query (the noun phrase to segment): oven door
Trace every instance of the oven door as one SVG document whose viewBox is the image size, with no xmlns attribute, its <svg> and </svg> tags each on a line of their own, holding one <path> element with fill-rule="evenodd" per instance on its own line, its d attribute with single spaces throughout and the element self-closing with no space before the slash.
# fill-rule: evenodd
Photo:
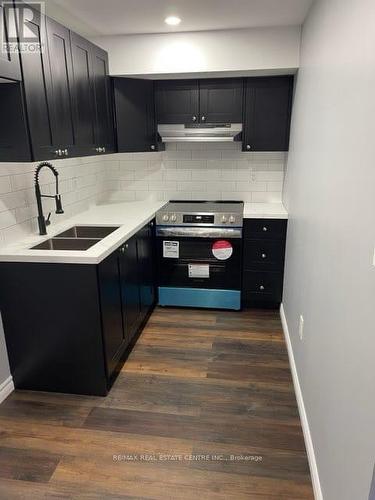
<svg viewBox="0 0 375 500">
<path fill-rule="evenodd" d="M 242 234 L 242 228 L 194 227 L 174 227 L 160 226 L 156 228 L 158 264 L 158 287 L 167 287 L 226 290 L 241 290 Z"/>
</svg>

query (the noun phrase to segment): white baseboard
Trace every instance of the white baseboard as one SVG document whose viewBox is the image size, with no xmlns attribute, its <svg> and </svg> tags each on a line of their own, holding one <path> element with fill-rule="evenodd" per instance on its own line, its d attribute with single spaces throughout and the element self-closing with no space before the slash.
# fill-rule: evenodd
<svg viewBox="0 0 375 500">
<path fill-rule="evenodd" d="M 280 315 L 285 339 L 287 346 L 289 360 L 293 381 L 295 393 L 299 411 L 304 438 L 309 464 L 315 500 L 323 500 L 323 496 L 321 488 L 316 459 L 311 435 L 307 416 L 302 393 L 299 381 L 298 374 L 295 362 L 293 350 L 286 318 L 283 304 L 280 305 Z"/>
<path fill-rule="evenodd" d="M 10 376 L 1 384 L 0 385 L 0 403 L 4 401 L 10 393 L 14 391 L 14 385 L 12 376 Z"/>
</svg>

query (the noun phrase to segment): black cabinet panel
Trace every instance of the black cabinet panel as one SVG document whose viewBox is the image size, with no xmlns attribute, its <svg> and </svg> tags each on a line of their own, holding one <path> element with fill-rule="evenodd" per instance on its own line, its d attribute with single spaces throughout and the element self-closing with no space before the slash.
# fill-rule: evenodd
<svg viewBox="0 0 375 500">
<path fill-rule="evenodd" d="M 125 331 L 128 336 L 129 342 L 134 336 L 140 323 L 140 303 L 139 280 L 140 280 L 138 263 L 137 242 L 136 236 L 134 236 L 124 244 L 121 250 L 120 269 L 122 296 L 122 302 L 124 323 Z"/>
<path fill-rule="evenodd" d="M 31 9 L 34 15 L 32 21 L 29 21 L 29 26 L 38 37 L 39 44 L 44 44 L 44 49 L 42 53 L 34 52 L 22 52 L 21 57 L 27 113 L 33 158 L 37 160 L 51 159 L 57 157 L 55 153 L 57 148 L 53 138 L 52 121 L 52 86 L 50 66 L 48 52 L 45 46 L 46 35 L 45 28 L 45 24 L 42 20 L 39 12 Z"/>
<path fill-rule="evenodd" d="M 269 239 L 286 238 L 287 223 L 287 219 L 244 219 L 244 237 L 247 238 Z"/>
<path fill-rule="evenodd" d="M 121 290 L 121 285 L 119 264 L 120 252 L 116 251 L 98 265 L 98 272 L 100 295 L 102 318 L 103 335 L 107 372 L 109 378 L 113 375 L 120 358 L 128 343 L 128 340 L 125 334 L 123 324 Z"/>
<path fill-rule="evenodd" d="M 272 240 L 262 239 L 258 240 L 254 239 L 255 240 L 245 240 L 244 253 L 243 257 L 244 269 L 251 269 L 278 270 L 283 267 L 285 250 L 284 245 L 280 240 Z"/>
<path fill-rule="evenodd" d="M 0 162 L 27 161 L 31 161 L 31 154 L 28 137 L 23 101 L 21 82 L 12 81 L 14 82 L 0 84 Z"/>
<path fill-rule="evenodd" d="M 77 151 L 81 155 L 90 154 L 95 154 L 96 150 L 95 131 L 95 118 L 96 120 L 91 56 L 92 44 L 75 33 L 70 32 L 73 70 L 73 92 L 74 114 L 74 123 Z"/>
<path fill-rule="evenodd" d="M 14 80 L 21 80 L 20 58 L 18 53 L 11 50 L 12 45 L 17 43 L 17 35 L 14 12 L 11 12 L 10 1 L 6 5 L 0 4 L 0 32 L 2 37 L 1 41 L 2 45 L 0 52 L 0 78 L 8 78 Z"/>
<path fill-rule="evenodd" d="M 114 93 L 118 152 L 136 152 L 155 151 L 159 149 L 157 141 L 157 134 L 155 116 L 154 91 L 154 86 L 153 81 L 124 78 L 114 78 Z"/>
<path fill-rule="evenodd" d="M 0 263 L 0 303 L 11 371 L 16 388 L 20 389 L 76 393 L 80 394 L 107 395 L 107 382 L 104 363 L 96 266 L 72 264 L 6 263 Z"/>
<path fill-rule="evenodd" d="M 242 123 L 243 87 L 243 79 L 227 79 L 214 79 L 200 80 L 199 86 L 200 104 L 200 121 L 210 123 Z"/>
<path fill-rule="evenodd" d="M 154 304 L 156 299 L 155 290 L 155 261 L 154 248 L 153 227 L 153 223 L 149 223 L 140 230 L 137 235 L 138 264 L 139 268 L 140 298 L 140 302 L 142 321 L 146 316 Z"/>
<path fill-rule="evenodd" d="M 287 224 L 287 220 L 269 219 L 244 219 L 243 262 L 243 270 L 242 297 L 244 305 L 260 307 L 278 307 L 282 298 L 283 278 Z"/>
<path fill-rule="evenodd" d="M 166 80 L 155 82 L 156 90 L 156 103 L 157 123 L 164 124 L 180 124 L 197 123 L 199 116 L 199 89 L 198 80 Z"/>
<path fill-rule="evenodd" d="M 280 303 L 282 298 L 282 272 L 260 271 L 251 271 L 245 270 L 243 276 L 243 290 L 244 300 L 250 304 L 254 304 L 259 301 L 275 303 Z"/>
<path fill-rule="evenodd" d="M 48 103 L 50 110 L 52 138 L 56 149 L 66 149 L 70 157 L 76 153 L 75 146 L 75 140 L 73 110 L 71 92 L 73 84 L 72 63 L 69 30 L 63 26 L 51 19 L 47 18 L 46 22 L 48 49 L 51 72 L 51 92 L 49 96 Z"/>
<path fill-rule="evenodd" d="M 97 147 L 104 148 L 103 152 L 109 153 L 114 151 L 114 132 L 113 125 L 112 102 L 112 94 L 109 75 L 108 77 L 108 54 L 99 47 L 92 45 L 91 50 L 92 75 L 95 100 L 95 139 Z"/>
<path fill-rule="evenodd" d="M 283 76 L 281 77 L 270 77 L 250 78 L 246 79 L 243 143 L 244 150 L 257 151 L 288 151 L 293 82 L 293 76 Z"/>
</svg>

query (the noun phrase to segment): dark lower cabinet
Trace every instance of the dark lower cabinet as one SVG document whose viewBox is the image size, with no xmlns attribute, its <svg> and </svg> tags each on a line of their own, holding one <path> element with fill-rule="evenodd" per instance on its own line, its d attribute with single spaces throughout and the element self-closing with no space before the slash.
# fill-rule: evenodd
<svg viewBox="0 0 375 500">
<path fill-rule="evenodd" d="M 106 395 L 154 305 L 154 285 L 153 232 L 150 223 L 98 265 L 45 263 L 0 263 L 0 304 L 11 371 L 16 388 L 21 389 L 96 395 Z M 151 261 L 145 266 L 145 257 Z"/>
<path fill-rule="evenodd" d="M 120 265 L 121 287 L 123 314 L 125 325 L 125 329 L 130 341 L 132 340 L 136 333 L 141 320 L 140 313 L 141 309 L 140 304 L 140 272 L 138 260 L 137 243 L 137 235 L 128 240 L 121 249 Z"/>
<path fill-rule="evenodd" d="M 281 76 L 277 77 L 254 77 L 245 79 L 245 95 L 243 141 L 243 151 L 287 151 L 289 147 L 289 139 L 293 86 L 293 76 Z"/>
<path fill-rule="evenodd" d="M 267 219 L 245 219 L 244 222 L 242 296 L 244 306 L 277 308 L 281 302 L 282 297 L 285 251 L 287 224 L 287 220 Z"/>
<path fill-rule="evenodd" d="M 145 80 L 126 78 L 113 78 L 114 96 L 114 102 L 118 152 L 140 152 L 157 151 L 162 149 L 162 144 L 159 143 L 158 138 L 155 113 L 154 90 L 154 82 L 149 80 Z"/>
</svg>

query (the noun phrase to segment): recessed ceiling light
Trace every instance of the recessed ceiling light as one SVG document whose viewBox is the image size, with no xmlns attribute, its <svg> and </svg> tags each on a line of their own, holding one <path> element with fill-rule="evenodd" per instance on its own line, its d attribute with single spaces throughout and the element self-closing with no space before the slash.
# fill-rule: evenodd
<svg viewBox="0 0 375 500">
<path fill-rule="evenodd" d="M 169 16 L 164 20 L 166 24 L 173 26 L 176 26 L 180 24 L 181 20 L 179 17 L 175 16 Z"/>
</svg>

